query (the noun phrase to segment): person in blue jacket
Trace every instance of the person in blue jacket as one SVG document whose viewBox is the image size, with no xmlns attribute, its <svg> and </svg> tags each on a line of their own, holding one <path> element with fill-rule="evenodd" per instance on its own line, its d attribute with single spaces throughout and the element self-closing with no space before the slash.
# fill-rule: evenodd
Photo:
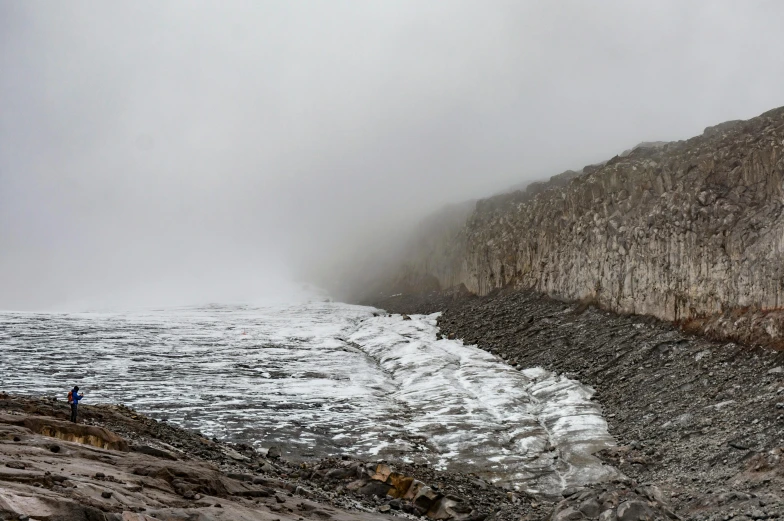
<svg viewBox="0 0 784 521">
<path fill-rule="evenodd" d="M 79 388 L 78 386 L 74 386 L 73 390 L 69 394 L 69 401 L 71 408 L 71 416 L 70 421 L 76 423 L 77 421 L 78 403 L 83 398 L 83 394 L 78 394 Z"/>
</svg>

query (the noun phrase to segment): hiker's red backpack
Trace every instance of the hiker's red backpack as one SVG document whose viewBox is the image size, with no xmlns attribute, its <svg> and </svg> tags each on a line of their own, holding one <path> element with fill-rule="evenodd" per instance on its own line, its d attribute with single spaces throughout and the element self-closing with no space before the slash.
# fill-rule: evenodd
<svg viewBox="0 0 784 521">
<path fill-rule="evenodd" d="M 67 397 L 67 401 L 70 405 L 72 402 L 72 391 L 69 391 Z"/>
</svg>

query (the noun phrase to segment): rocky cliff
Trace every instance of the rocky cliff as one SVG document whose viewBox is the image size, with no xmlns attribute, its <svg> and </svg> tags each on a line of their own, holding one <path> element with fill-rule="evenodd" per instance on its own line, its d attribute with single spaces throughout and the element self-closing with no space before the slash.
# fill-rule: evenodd
<svg viewBox="0 0 784 521">
<path fill-rule="evenodd" d="M 463 224 L 441 231 L 441 236 L 409 258 L 405 270 L 407 279 L 435 277 L 442 289 L 463 284 L 471 292 L 482 296 L 502 287 L 533 289 L 560 299 L 587 301 L 616 312 L 650 315 L 719 337 L 784 347 L 784 243 L 784 106 L 747 121 L 734 121 L 707 128 L 702 135 L 683 141 L 641 145 L 602 164 L 554 177 L 549 183 L 532 185 L 528 189 L 481 200 Z"/>
</svg>

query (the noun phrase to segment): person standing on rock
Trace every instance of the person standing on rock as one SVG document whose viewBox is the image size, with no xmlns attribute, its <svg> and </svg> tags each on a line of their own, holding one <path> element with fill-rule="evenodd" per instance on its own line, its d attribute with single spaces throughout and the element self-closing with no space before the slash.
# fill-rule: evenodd
<svg viewBox="0 0 784 521">
<path fill-rule="evenodd" d="M 70 421 L 76 424 L 77 420 L 78 406 L 78 402 L 83 398 L 83 394 L 78 394 L 79 388 L 78 386 L 74 386 L 74 387 L 68 396 L 68 401 L 70 405 L 71 409 L 71 414 Z"/>
</svg>

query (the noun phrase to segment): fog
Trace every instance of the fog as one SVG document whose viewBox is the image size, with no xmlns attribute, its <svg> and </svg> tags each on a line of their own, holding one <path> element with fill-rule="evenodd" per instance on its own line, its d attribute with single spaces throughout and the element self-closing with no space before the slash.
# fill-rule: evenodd
<svg viewBox="0 0 784 521">
<path fill-rule="evenodd" d="M 511 186 L 608 158 L 641 141 L 683 139 L 724 120 L 753 117 L 784 102 L 783 32 L 784 4 L 775 0 L 748 2 L 419 1 L 241 2 L 147 1 L 61 2 L 0 0 L 0 309 L 81 309 L 259 299 L 290 294 L 308 270 L 383 242 L 442 205 L 490 195 Z"/>
</svg>

